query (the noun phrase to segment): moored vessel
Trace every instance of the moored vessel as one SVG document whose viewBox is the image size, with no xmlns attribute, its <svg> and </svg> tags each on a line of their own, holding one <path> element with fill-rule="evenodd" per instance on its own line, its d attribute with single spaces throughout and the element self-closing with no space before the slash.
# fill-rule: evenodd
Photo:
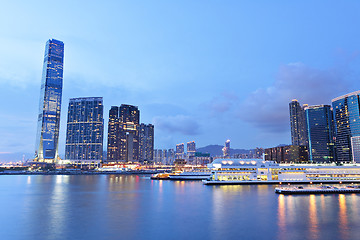
<svg viewBox="0 0 360 240">
<path fill-rule="evenodd" d="M 169 175 L 170 180 L 204 180 L 210 177 L 211 175 L 211 170 L 209 169 L 204 169 L 202 170 L 184 171 L 184 172 L 172 174 Z"/>
<path fill-rule="evenodd" d="M 155 180 L 167 180 L 171 179 L 169 177 L 169 173 L 159 173 L 152 175 L 150 178 L 150 179 Z"/>
<path fill-rule="evenodd" d="M 237 184 L 278 184 L 285 183 L 300 184 L 323 183 L 360 183 L 360 165 L 352 164 L 345 164 L 341 166 L 338 166 L 334 164 L 279 164 L 272 161 L 265 161 L 261 159 L 215 159 L 208 167 L 212 169 L 211 176 L 207 179 L 202 181 L 205 185 L 210 185 Z"/>
<path fill-rule="evenodd" d="M 360 186 L 357 186 L 351 185 L 349 186 L 343 186 L 339 187 L 333 186 L 316 186 L 306 187 L 302 186 L 294 187 L 279 187 L 275 188 L 275 193 L 282 194 L 327 194 L 332 193 L 336 194 L 353 193 L 360 193 Z"/>
</svg>

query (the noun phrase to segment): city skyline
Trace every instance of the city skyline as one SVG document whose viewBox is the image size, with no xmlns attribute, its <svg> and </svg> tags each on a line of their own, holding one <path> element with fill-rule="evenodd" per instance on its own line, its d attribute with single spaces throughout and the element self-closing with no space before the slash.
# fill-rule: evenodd
<svg viewBox="0 0 360 240">
<path fill-rule="evenodd" d="M 264 9 L 259 9 L 255 3 L 230 2 L 226 4 L 206 3 L 207 9 L 193 2 L 153 4 L 143 3 L 143 9 L 132 3 L 119 3 L 108 1 L 115 7 L 110 9 L 107 4 L 96 4 L 87 7 L 88 12 L 78 11 L 82 6 L 69 7 L 67 1 L 58 9 L 71 9 L 80 15 L 71 14 L 63 20 L 40 28 L 33 28 L 43 23 L 42 14 L 50 16 L 45 5 L 24 2 L 23 8 L 16 10 L 26 17 L 28 8 L 34 10 L 28 21 L 31 25 L 23 27 L 23 21 L 3 11 L 1 16 L 4 32 L 0 42 L 0 81 L 2 102 L 11 99 L 10 104 L 1 105 L 3 139 L 0 143 L 0 152 L 33 152 L 36 129 L 36 111 L 38 103 L 38 90 L 40 85 L 43 44 L 49 38 L 59 39 L 65 43 L 63 105 L 67 106 L 70 98 L 98 96 L 104 96 L 104 112 L 108 113 L 111 105 L 130 104 L 138 106 L 143 112 L 141 121 L 153 124 L 156 130 L 155 148 L 174 148 L 178 142 L 186 142 L 189 138 L 195 140 L 198 146 L 221 143 L 229 138 L 235 148 L 273 147 L 279 144 L 290 144 L 287 102 L 294 98 L 309 105 L 330 104 L 332 98 L 360 89 L 358 81 L 359 44 L 356 40 L 358 33 L 347 27 L 357 21 L 358 17 L 355 10 L 360 4 L 354 1 L 343 4 L 326 2 L 328 7 L 324 12 L 322 1 L 309 5 L 300 2 L 289 4 L 280 3 L 264 4 Z M 59 149 L 62 155 L 65 148 L 66 117 L 62 117 L 60 126 Z M 1 9 L 14 9 L 18 4 L 8 3 Z M 16 108 L 25 102 L 27 106 L 20 114 Z M 340 10 L 347 13 L 340 18 L 332 18 Z M 263 21 L 256 18 L 257 14 L 263 14 Z M 61 115 L 66 116 L 67 109 L 63 107 Z M 123 15 L 116 13 L 111 9 L 118 9 Z M 134 17 L 141 14 L 143 19 Z M 107 113 L 104 117 L 107 126 Z M 95 18 L 93 12 L 99 13 Z"/>
<path fill-rule="evenodd" d="M 356 23 L 360 22 L 360 0 L 321 0 L 313 1 L 180 0 L 131 0 L 76 1 L 15 0 L 2 2 L 0 12 L 0 170 L 1 204 L 4 208 L 0 217 L 1 239 L 128 239 L 132 240 L 191 239 L 321 240 L 334 239 L 343 240 L 358 239 L 360 234 L 360 44 Z"/>
</svg>

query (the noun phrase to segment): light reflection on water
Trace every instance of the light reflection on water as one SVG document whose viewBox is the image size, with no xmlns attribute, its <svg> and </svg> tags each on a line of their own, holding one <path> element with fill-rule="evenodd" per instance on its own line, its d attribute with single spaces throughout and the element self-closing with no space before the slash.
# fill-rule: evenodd
<svg viewBox="0 0 360 240">
<path fill-rule="evenodd" d="M 267 185 L 248 185 L 206 186 L 196 181 L 157 181 L 145 176 L 117 175 L 105 176 L 0 176 L 0 185 L 2 193 L 0 201 L 3 210 L 0 216 L 0 229 L 3 239 L 40 239 L 71 239 L 213 239 L 351 239 L 356 239 L 360 234 L 360 220 L 359 211 L 360 195 L 356 194 L 293 196 L 278 195 L 274 193 L 275 186 Z"/>
<path fill-rule="evenodd" d="M 312 193 L 309 197 L 309 230 L 310 228 L 309 235 L 310 235 L 309 239 L 318 239 L 319 230 L 318 227 L 318 217 L 317 213 L 316 196 L 313 194 Z"/>
<path fill-rule="evenodd" d="M 338 195 L 339 205 L 339 224 L 341 236 L 342 239 L 347 239 L 349 238 L 348 231 L 349 231 L 348 226 L 348 222 L 346 201 L 346 197 L 344 194 L 340 194 Z"/>
<path fill-rule="evenodd" d="M 285 200 L 285 196 L 283 195 L 279 195 L 278 200 L 278 222 L 279 232 L 283 233 L 284 232 L 286 231 L 286 213 Z M 285 236 L 281 235 L 280 234 L 279 239 L 284 239 L 283 237 Z"/>
</svg>

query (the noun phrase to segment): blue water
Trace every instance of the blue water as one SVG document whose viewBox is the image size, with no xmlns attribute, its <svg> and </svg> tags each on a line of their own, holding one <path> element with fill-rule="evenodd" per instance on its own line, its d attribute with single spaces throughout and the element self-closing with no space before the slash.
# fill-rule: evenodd
<svg viewBox="0 0 360 240">
<path fill-rule="evenodd" d="M 293 196 L 278 195 L 274 193 L 274 186 L 269 185 L 247 186 L 206 186 L 196 181 L 185 182 L 181 181 L 161 181 L 151 180 L 145 176 L 94 175 L 88 176 L 39 176 L 0 176 L 0 204 L 1 208 L 0 221 L 0 239 L 168 239 L 284 239 L 360 239 L 360 195 L 356 194 Z"/>
</svg>

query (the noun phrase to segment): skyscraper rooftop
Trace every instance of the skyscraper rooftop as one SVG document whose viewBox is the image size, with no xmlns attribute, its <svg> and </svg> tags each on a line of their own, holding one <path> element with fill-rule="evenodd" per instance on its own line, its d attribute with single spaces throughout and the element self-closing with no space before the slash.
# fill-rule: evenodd
<svg viewBox="0 0 360 240">
<path fill-rule="evenodd" d="M 345 98 L 351 96 L 356 95 L 360 95 L 360 90 L 357 91 L 343 95 L 336 98 L 332 99 L 332 102 L 337 101 L 337 100 Z"/>
</svg>

